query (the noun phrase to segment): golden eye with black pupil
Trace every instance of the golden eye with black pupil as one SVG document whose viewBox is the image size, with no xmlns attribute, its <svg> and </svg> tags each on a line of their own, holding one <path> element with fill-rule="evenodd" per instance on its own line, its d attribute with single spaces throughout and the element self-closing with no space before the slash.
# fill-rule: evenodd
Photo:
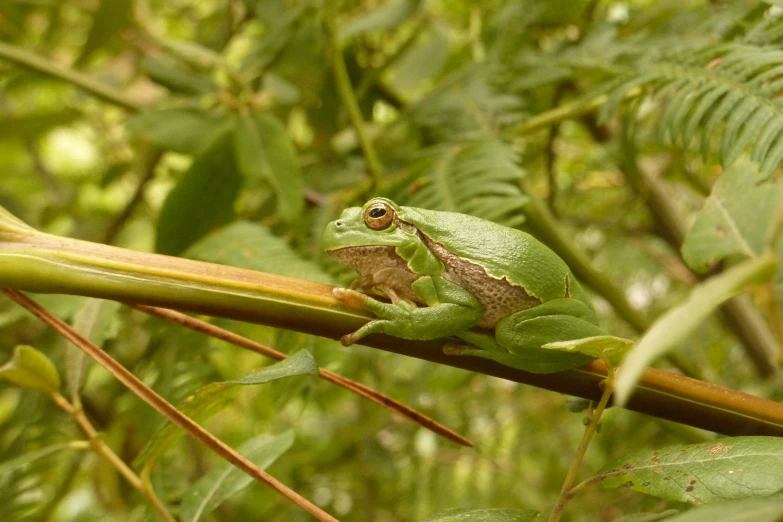
<svg viewBox="0 0 783 522">
<path fill-rule="evenodd" d="M 389 227 L 393 222 L 395 213 L 393 208 L 384 203 L 375 203 L 367 208 L 364 212 L 363 219 L 365 223 L 370 229 L 377 230 L 383 230 Z"/>
</svg>

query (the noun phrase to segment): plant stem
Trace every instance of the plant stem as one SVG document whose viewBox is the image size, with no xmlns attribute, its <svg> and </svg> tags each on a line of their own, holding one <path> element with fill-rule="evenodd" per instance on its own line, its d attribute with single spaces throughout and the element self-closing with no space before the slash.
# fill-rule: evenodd
<svg viewBox="0 0 783 522">
<path fill-rule="evenodd" d="M 547 522 L 558 522 L 562 514 L 562 510 L 567 502 L 572 496 L 572 487 L 587 449 L 598 427 L 600 419 L 604 411 L 613 392 L 616 369 L 607 365 L 607 379 L 603 382 L 604 386 L 602 396 L 596 407 L 593 411 L 588 421 L 584 434 L 566 475 L 560 494 Z"/>
<path fill-rule="evenodd" d="M 415 26 L 411 29 L 410 34 L 405 41 L 396 48 L 392 53 L 379 67 L 373 68 L 366 72 L 356 88 L 355 95 L 358 101 L 363 99 L 367 93 L 380 79 L 383 74 L 403 56 L 407 51 L 411 49 L 425 31 L 430 22 L 430 18 L 425 16 L 415 22 Z"/>
<path fill-rule="evenodd" d="M 132 112 L 137 112 L 143 109 L 143 105 L 120 91 L 106 84 L 74 70 L 61 67 L 37 55 L 6 43 L 0 42 L 0 59 L 4 59 L 32 70 L 70 83 L 84 90 L 98 98 Z"/>
<path fill-rule="evenodd" d="M 127 220 L 132 216 L 134 211 L 143 200 L 145 190 L 154 177 L 156 168 L 163 155 L 163 151 L 156 148 L 150 151 L 145 151 L 143 158 L 140 162 L 143 169 L 142 175 L 130 200 L 122 211 L 109 226 L 105 234 L 103 242 L 107 244 L 113 243 L 117 235 L 122 229 Z"/>
<path fill-rule="evenodd" d="M 657 234 L 668 243 L 675 252 L 679 253 L 688 230 L 688 223 L 683 211 L 677 204 L 672 189 L 661 176 L 642 168 L 638 162 L 633 122 L 625 117 L 621 130 L 620 167 L 630 186 L 646 204 L 653 218 Z M 757 310 L 746 297 L 739 296 L 725 302 L 720 308 L 721 314 L 727 326 L 741 342 L 748 356 L 762 377 L 768 377 L 777 373 L 777 367 L 773 362 L 779 355 L 779 348 L 772 333 Z M 704 279 L 705 275 L 693 274 L 698 279 Z"/>
<path fill-rule="evenodd" d="M 82 409 L 76 407 L 60 394 L 56 392 L 50 395 L 55 404 L 71 416 L 89 439 L 89 443 L 93 450 L 106 459 L 127 481 L 130 485 L 144 496 L 153 508 L 165 522 L 176 522 L 175 518 L 170 514 L 152 488 L 145 488 L 141 478 L 102 440 L 97 432 L 85 415 Z"/>
<path fill-rule="evenodd" d="M 338 522 L 336 519 L 296 493 L 247 459 L 225 443 L 207 431 L 168 402 L 97 346 L 77 332 L 69 325 L 43 308 L 25 295 L 11 289 L 0 289 L 3 293 L 22 306 L 86 353 L 134 393 L 166 418 L 223 458 L 259 482 L 265 484 L 275 491 L 301 507 L 322 522 Z"/>
<path fill-rule="evenodd" d="M 767 293 L 766 306 L 768 318 L 778 342 L 779 347 L 783 348 L 783 320 L 780 315 L 779 310 L 779 304 L 776 291 L 775 281 L 771 280 L 767 286 Z M 778 243 L 783 242 L 783 199 L 777 206 L 773 214 L 772 221 L 766 242 L 770 251 L 775 252 Z M 778 270 L 783 270 L 783 259 L 778 259 Z M 778 362 L 783 361 L 783 350 L 778 352 Z"/>
<path fill-rule="evenodd" d="M 577 101 L 554 108 L 535 115 L 527 119 L 514 129 L 514 134 L 525 134 L 534 132 L 569 119 L 573 119 L 595 111 L 605 104 L 609 99 L 607 95 L 600 95 L 587 102 Z M 641 87 L 637 87 L 626 92 L 623 97 L 624 102 L 640 97 L 644 91 Z"/>
<path fill-rule="evenodd" d="M 348 113 L 366 160 L 368 170 L 375 185 L 380 181 L 382 169 L 372 142 L 367 134 L 362 114 L 350 81 L 343 55 L 342 48 L 337 37 L 335 29 L 330 22 L 329 32 L 332 68 L 339 94 Z"/>
<path fill-rule="evenodd" d="M 474 446 L 469 440 L 417 411 L 369 387 L 340 375 L 324 369 L 318 369 L 320 377 L 405 417 L 425 428 L 456 443 L 468 447 Z M 232 332 L 173 310 L 143 305 L 128 305 L 132 308 L 172 323 L 227 342 L 248 350 L 261 354 L 279 361 L 286 359 L 287 355 Z"/>
</svg>

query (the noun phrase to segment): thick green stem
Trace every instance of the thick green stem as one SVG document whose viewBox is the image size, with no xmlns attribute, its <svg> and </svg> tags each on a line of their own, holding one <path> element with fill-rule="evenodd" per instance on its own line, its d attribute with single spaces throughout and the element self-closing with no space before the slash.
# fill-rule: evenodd
<svg viewBox="0 0 783 522">
<path fill-rule="evenodd" d="M 123 108 L 129 111 L 136 112 L 144 109 L 143 105 L 120 91 L 106 84 L 74 70 L 60 67 L 42 57 L 0 41 L 0 59 L 4 59 L 37 72 L 68 82 L 105 101 Z"/>
<path fill-rule="evenodd" d="M 361 306 L 336 301 L 332 286 L 226 266 L 139 252 L 39 233 L 0 209 L 0 286 L 36 292 L 81 295 L 170 308 L 280 327 L 335 339 L 362 326 L 373 315 Z M 729 435 L 751 434 L 783 435 L 783 405 L 774 402 L 656 369 L 647 369 L 628 404 L 629 409 Z M 547 375 L 526 373 L 483 358 L 450 356 L 442 352 L 443 341 L 409 341 L 375 334 L 361 341 L 364 345 L 597 401 L 602 393 L 598 383 L 606 377 L 605 366 L 597 362 L 578 369 Z"/>
</svg>

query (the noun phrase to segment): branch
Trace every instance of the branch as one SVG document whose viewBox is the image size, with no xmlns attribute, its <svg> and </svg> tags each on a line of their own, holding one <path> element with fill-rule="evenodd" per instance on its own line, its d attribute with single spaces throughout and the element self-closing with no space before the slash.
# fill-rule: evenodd
<svg viewBox="0 0 783 522">
<path fill-rule="evenodd" d="M 319 369 L 319 377 L 344 388 L 406 418 L 435 433 L 461 445 L 468 447 L 474 446 L 469 440 L 422 414 L 367 386 L 325 369 Z M 261 354 L 279 361 L 288 358 L 286 354 L 255 342 L 247 338 L 206 322 L 172 310 L 142 305 L 130 305 L 135 309 L 169 322 L 227 342 L 239 347 Z"/>
<path fill-rule="evenodd" d="M 143 495 L 151 506 L 165 522 L 176 522 L 175 518 L 171 515 L 154 490 L 144 488 L 141 480 L 133 471 L 108 445 L 100 436 L 81 409 L 77 407 L 55 391 L 51 396 L 56 405 L 70 415 L 88 437 L 89 443 L 93 450 L 107 460 L 126 480 L 129 484 Z"/>
<path fill-rule="evenodd" d="M 573 119 L 593 112 L 601 108 L 608 100 L 608 95 L 600 95 L 586 102 L 580 100 L 557 107 L 532 116 L 512 130 L 514 134 L 528 134 L 560 123 L 566 120 Z M 623 101 L 628 101 L 637 98 L 642 95 L 644 91 L 641 87 L 637 87 L 626 92 L 623 97 Z"/>
<path fill-rule="evenodd" d="M 16 303 L 22 306 L 88 355 L 155 410 L 227 461 L 247 474 L 255 480 L 264 484 L 302 508 L 322 522 L 338 522 L 338 521 L 267 473 L 235 450 L 203 428 L 164 399 L 92 342 L 82 336 L 66 323 L 43 308 L 25 295 L 15 290 L 5 288 L 0 290 Z"/>
<path fill-rule="evenodd" d="M 377 184 L 381 176 L 382 169 L 372 142 L 366 131 L 362 114 L 347 71 L 342 49 L 334 27 L 328 26 L 329 45 L 331 52 L 331 63 L 335 81 L 342 101 L 348 113 L 364 155 L 368 169 L 372 178 L 373 182 Z"/>
<path fill-rule="evenodd" d="M 337 301 L 332 294 L 333 286 L 232 267 L 134 251 L 40 233 L 24 225 L 0 207 L 0 286 L 35 292 L 81 295 L 170 308 L 285 328 L 335 339 L 362 326 L 372 315 L 367 309 Z M 660 370 L 651 368 L 646 371 L 627 407 L 632 410 L 728 435 L 761 434 L 783 436 L 783 404 Z M 598 383 L 606 377 L 606 367 L 598 361 L 578 369 L 554 374 L 535 374 L 517 370 L 483 358 L 450 356 L 441 351 L 446 340 L 410 341 L 375 334 L 361 341 L 368 346 L 597 401 L 602 394 Z"/>
<path fill-rule="evenodd" d="M 0 41 L 0 59 L 4 59 L 29 69 L 67 82 L 79 87 L 95 97 L 133 112 L 137 112 L 144 109 L 143 105 L 120 91 L 106 84 L 77 71 L 61 67 L 35 54 Z"/>
<path fill-rule="evenodd" d="M 130 219 L 138 205 L 142 203 L 145 190 L 154 177 L 156 168 L 164 152 L 160 149 L 154 148 L 144 152 L 141 161 L 139 162 L 142 169 L 141 177 L 137 185 L 131 198 L 122 211 L 107 228 L 104 238 L 104 242 L 108 244 L 112 243 L 127 221 Z"/>
</svg>

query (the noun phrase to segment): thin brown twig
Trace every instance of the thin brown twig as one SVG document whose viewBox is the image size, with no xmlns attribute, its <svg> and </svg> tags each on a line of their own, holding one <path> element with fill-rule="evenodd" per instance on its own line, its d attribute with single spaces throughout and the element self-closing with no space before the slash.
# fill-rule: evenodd
<svg viewBox="0 0 783 522">
<path fill-rule="evenodd" d="M 421 413 L 369 387 L 328 370 L 319 369 L 319 376 L 324 379 L 340 386 L 415 422 L 420 425 L 452 441 L 467 447 L 474 447 L 473 443 L 461 435 L 453 431 Z M 277 360 L 287 359 L 287 355 L 264 345 L 255 342 L 245 337 L 203 321 L 173 310 L 145 305 L 127 304 L 132 308 L 184 327 L 196 331 Z"/>
<path fill-rule="evenodd" d="M 188 417 L 147 386 L 128 370 L 90 341 L 82 336 L 62 320 L 51 314 L 37 303 L 18 291 L 2 287 L 1 292 L 26 309 L 86 353 L 144 401 L 168 419 L 205 445 L 221 457 L 246 473 L 257 481 L 264 484 L 299 506 L 322 522 L 338 522 L 336 519 L 264 471 Z"/>
</svg>

